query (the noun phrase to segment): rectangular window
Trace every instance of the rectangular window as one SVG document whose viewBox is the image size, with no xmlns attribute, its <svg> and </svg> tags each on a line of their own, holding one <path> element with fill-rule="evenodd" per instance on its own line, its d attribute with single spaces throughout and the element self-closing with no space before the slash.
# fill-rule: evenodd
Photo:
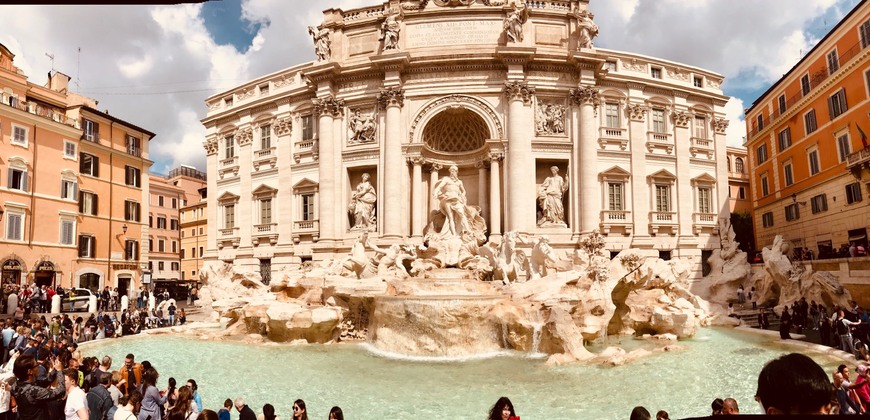
<svg viewBox="0 0 870 420">
<path fill-rule="evenodd" d="M 820 173 L 820 167 L 818 151 L 816 150 L 811 150 L 808 154 L 808 158 L 810 171 L 810 175 L 814 175 Z"/>
<path fill-rule="evenodd" d="M 785 215 L 786 221 L 791 221 L 799 219 L 800 215 L 799 212 L 799 208 L 797 203 L 786 205 L 785 210 Z"/>
<path fill-rule="evenodd" d="M 84 175 L 87 175 L 95 177 L 99 177 L 99 160 L 97 156 L 96 156 L 81 152 L 80 155 L 80 171 L 78 171 Z"/>
<path fill-rule="evenodd" d="M 140 203 L 128 200 L 125 200 L 125 220 L 130 221 L 136 221 L 136 222 L 140 221 L 141 217 L 140 207 Z"/>
<path fill-rule="evenodd" d="M 662 69 L 658 67 L 651 67 L 651 77 L 657 79 L 662 79 Z"/>
<path fill-rule="evenodd" d="M 6 222 L 5 231 L 6 234 L 5 239 L 13 241 L 23 241 L 23 232 L 25 215 L 21 213 L 7 213 L 5 217 Z"/>
<path fill-rule="evenodd" d="M 196 252 L 196 248 L 194 247 L 192 247 L 190 251 L 190 257 L 192 258 L 196 258 L 197 256 Z"/>
<path fill-rule="evenodd" d="M 746 188 L 741 186 L 741 187 L 738 188 L 738 199 L 745 200 L 746 198 L 745 189 Z"/>
<path fill-rule="evenodd" d="M 847 111 L 848 108 L 844 88 L 842 88 L 833 95 L 828 98 L 829 114 L 832 120 Z"/>
<path fill-rule="evenodd" d="M 813 109 L 808 112 L 804 115 L 805 129 L 806 134 L 808 135 L 812 133 L 817 130 L 817 124 L 815 110 Z"/>
<path fill-rule="evenodd" d="M 90 141 L 95 142 L 99 141 L 99 125 L 93 121 L 82 118 L 83 139 Z"/>
<path fill-rule="evenodd" d="M 779 113 L 782 114 L 786 112 L 786 98 L 784 94 L 783 94 L 778 97 L 778 105 Z"/>
<path fill-rule="evenodd" d="M 271 125 L 261 125 L 260 129 L 261 149 L 267 149 L 271 148 Z"/>
<path fill-rule="evenodd" d="M 74 238 L 75 222 L 72 220 L 61 220 L 60 225 L 60 244 L 65 245 L 74 245 Z"/>
<path fill-rule="evenodd" d="M 763 129 L 764 125 L 763 115 L 759 115 L 757 116 L 757 120 L 756 122 L 758 131 L 760 131 Z"/>
<path fill-rule="evenodd" d="M 28 171 L 16 168 L 9 168 L 8 173 L 8 186 L 10 189 L 22 191 L 28 191 Z"/>
<path fill-rule="evenodd" d="M 698 188 L 698 209 L 699 213 L 712 213 L 711 194 L 711 188 Z"/>
<path fill-rule="evenodd" d="M 158 242 L 158 252 L 165 252 L 165 240 L 161 239 L 159 239 Z"/>
<path fill-rule="evenodd" d="M 194 228 L 192 229 L 191 230 L 190 236 L 196 236 L 196 229 Z"/>
<path fill-rule="evenodd" d="M 272 199 L 264 199 L 260 201 L 260 224 L 272 224 Z"/>
<path fill-rule="evenodd" d="M 127 153 L 134 156 L 141 156 L 141 140 L 137 137 L 132 136 L 128 135 L 126 138 L 126 145 Z"/>
<path fill-rule="evenodd" d="M 225 218 L 224 219 L 224 228 L 230 229 L 235 227 L 234 223 L 235 215 L 235 205 L 226 205 L 224 213 Z"/>
<path fill-rule="evenodd" d="M 27 129 L 23 127 L 13 126 L 12 144 L 20 145 L 23 146 L 27 146 Z"/>
<path fill-rule="evenodd" d="M 302 200 L 302 221 L 311 221 L 315 220 L 314 207 L 314 194 L 306 194 L 301 196 Z"/>
<path fill-rule="evenodd" d="M 605 68 L 609 71 L 613 71 L 613 72 L 617 71 L 617 63 L 618 62 L 609 60 L 605 62 Z"/>
<path fill-rule="evenodd" d="M 844 134 L 837 137 L 837 140 L 839 159 L 840 162 L 845 162 L 851 152 L 850 142 L 848 133 L 844 133 Z"/>
<path fill-rule="evenodd" d="M 866 48 L 870 43 L 870 20 L 866 20 L 859 28 L 860 40 L 862 48 Z"/>
<path fill-rule="evenodd" d="M 858 182 L 846 185 L 845 190 L 846 188 L 847 203 L 850 204 L 856 203 L 862 201 L 862 197 L 860 185 Z"/>
<path fill-rule="evenodd" d="M 794 179 L 793 175 L 792 164 L 791 162 L 787 162 L 783 164 L 783 168 L 785 183 L 786 186 L 790 186 L 794 183 Z"/>
<path fill-rule="evenodd" d="M 762 175 L 760 179 L 762 196 L 767 196 L 769 193 L 769 187 L 768 178 L 766 175 Z"/>
<path fill-rule="evenodd" d="M 98 211 L 98 196 L 92 192 L 80 191 L 79 194 L 79 212 L 83 214 L 93 215 L 97 215 Z"/>
<path fill-rule="evenodd" d="M 75 181 L 67 180 L 62 180 L 61 195 L 60 193 L 62 199 L 72 200 L 76 200 L 78 195 L 77 183 Z"/>
<path fill-rule="evenodd" d="M 177 241 L 173 240 L 172 242 L 171 240 L 171 251 L 172 253 L 176 253 L 178 252 Z"/>
<path fill-rule="evenodd" d="M 141 186 L 141 174 L 140 169 L 130 166 L 125 166 L 125 185 L 139 187 Z"/>
<path fill-rule="evenodd" d="M 177 219 L 171 219 L 170 222 L 170 230 L 178 230 L 179 228 L 179 223 Z"/>
<path fill-rule="evenodd" d="M 162 216 L 158 216 L 157 221 L 157 228 L 160 229 L 166 229 L 166 218 Z"/>
<path fill-rule="evenodd" d="M 781 152 L 786 149 L 791 145 L 791 140 L 790 129 L 788 127 L 778 133 L 778 143 L 779 151 Z"/>
<path fill-rule="evenodd" d="M 760 164 L 764 162 L 768 159 L 767 148 L 767 144 L 763 144 L 758 147 L 756 152 L 757 158 L 757 164 Z"/>
<path fill-rule="evenodd" d="M 138 260 L 138 242 L 134 240 L 125 240 L 125 260 Z"/>
<path fill-rule="evenodd" d="M 813 214 L 819 213 L 828 210 L 826 198 L 826 194 L 821 194 L 815 196 L 811 198 L 811 208 Z"/>
<path fill-rule="evenodd" d="M 70 159 L 75 160 L 77 157 L 77 147 L 76 143 L 64 140 L 64 157 Z"/>
<path fill-rule="evenodd" d="M 656 203 L 656 212 L 670 212 L 670 186 L 660 185 L 655 185 Z"/>
<path fill-rule="evenodd" d="M 693 85 L 700 88 L 703 87 L 703 78 L 697 76 L 693 78 Z"/>
<path fill-rule="evenodd" d="M 229 135 L 224 138 L 225 142 L 225 159 L 230 159 L 235 157 L 234 148 L 234 137 L 233 135 Z"/>
<path fill-rule="evenodd" d="M 811 91 L 809 75 L 807 74 L 806 74 L 801 77 L 800 81 L 802 94 L 805 96 Z"/>
<path fill-rule="evenodd" d="M 95 258 L 95 237 L 88 235 L 78 235 L 78 256 L 84 258 Z"/>
<path fill-rule="evenodd" d="M 696 138 L 703 139 L 708 139 L 707 135 L 706 118 L 702 116 L 696 116 L 694 119 L 694 133 Z"/>
<path fill-rule="evenodd" d="M 665 116 L 665 111 L 662 109 L 652 109 L 652 116 L 653 132 L 660 133 L 666 133 Z"/>
<path fill-rule="evenodd" d="M 313 115 L 306 115 L 301 117 L 302 127 L 302 140 L 309 140 L 314 138 L 314 119 Z"/>
<path fill-rule="evenodd" d="M 773 220 L 773 213 L 771 212 L 767 212 L 762 215 L 762 217 L 763 227 L 768 228 L 766 227 L 771 227 L 774 225 Z"/>
<path fill-rule="evenodd" d="M 623 189 L 624 185 L 623 183 L 608 183 L 608 207 L 610 211 L 623 211 L 624 209 Z"/>
<path fill-rule="evenodd" d="M 835 73 L 839 68 L 839 61 L 837 52 L 838 51 L 834 50 L 827 54 L 827 60 L 829 75 Z"/>
<path fill-rule="evenodd" d="M 606 127 L 611 128 L 619 128 L 620 124 L 619 105 L 616 103 L 605 103 L 605 121 Z"/>
<path fill-rule="evenodd" d="M 165 200 L 164 196 L 160 195 L 162 196 L 158 196 L 158 206 L 163 207 L 164 207 Z"/>
</svg>

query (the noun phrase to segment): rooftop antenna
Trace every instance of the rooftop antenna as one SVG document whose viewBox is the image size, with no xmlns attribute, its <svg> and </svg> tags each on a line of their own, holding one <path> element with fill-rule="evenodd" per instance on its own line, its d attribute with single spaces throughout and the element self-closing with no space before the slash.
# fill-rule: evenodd
<svg viewBox="0 0 870 420">
<path fill-rule="evenodd" d="M 77 49 L 77 60 L 76 79 L 75 83 L 76 89 L 76 91 L 80 91 L 80 81 L 79 77 L 80 71 L 80 59 L 81 49 L 79 46 Z"/>
<path fill-rule="evenodd" d="M 50 54 L 46 52 L 45 55 L 50 59 L 51 63 L 51 72 L 55 72 L 54 63 L 55 58 L 53 54 Z"/>
</svg>

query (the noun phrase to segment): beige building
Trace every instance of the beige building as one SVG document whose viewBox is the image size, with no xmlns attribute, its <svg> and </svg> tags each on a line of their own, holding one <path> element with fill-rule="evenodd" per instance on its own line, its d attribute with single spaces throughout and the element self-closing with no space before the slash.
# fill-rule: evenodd
<svg viewBox="0 0 870 420">
<path fill-rule="evenodd" d="M 747 162 L 747 150 L 743 148 L 729 146 L 726 150 L 727 154 L 726 164 L 728 169 L 729 196 L 729 211 L 732 213 L 750 213 L 751 207 L 748 169 Z"/>
<path fill-rule="evenodd" d="M 318 60 L 264 75 L 206 100 L 209 111 L 205 118 L 209 213 L 206 259 L 265 274 L 310 259 L 325 259 L 344 254 L 365 230 L 380 243 L 423 242 L 430 214 L 440 209 L 432 188 L 456 164 L 468 204 L 479 208 L 490 239 L 510 230 L 548 236 L 554 248 L 574 250 L 579 239 L 597 229 L 603 231 L 610 252 L 634 247 L 649 255 L 693 261 L 699 278 L 702 260 L 719 246 L 718 223 L 729 215 L 725 106 L 721 75 L 694 66 L 621 51 L 597 48 L 591 43 L 598 30 L 587 10 L 588 1 L 568 0 L 554 2 L 528 2 L 522 11 L 478 3 L 454 8 L 451 2 L 423 2 L 397 16 L 394 1 L 353 10 L 326 9 L 322 25 L 313 32 Z"/>
</svg>

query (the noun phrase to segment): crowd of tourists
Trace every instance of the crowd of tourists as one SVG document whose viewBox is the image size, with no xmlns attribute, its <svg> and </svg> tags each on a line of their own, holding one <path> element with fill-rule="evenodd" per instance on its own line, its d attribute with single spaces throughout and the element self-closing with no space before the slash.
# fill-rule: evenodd
<svg viewBox="0 0 870 420">
<path fill-rule="evenodd" d="M 820 344 L 838 348 L 854 355 L 859 360 L 870 361 L 870 353 L 867 345 L 870 341 L 870 313 L 852 300 L 849 307 L 834 306 L 829 310 L 824 304 L 817 304 L 814 300 L 807 303 L 806 299 L 802 298 L 789 307 L 783 308 L 780 318 L 780 336 L 784 339 L 791 339 L 791 333 L 802 334 L 806 328 L 818 332 Z M 766 311 L 762 310 L 758 317 L 766 317 Z"/>
</svg>

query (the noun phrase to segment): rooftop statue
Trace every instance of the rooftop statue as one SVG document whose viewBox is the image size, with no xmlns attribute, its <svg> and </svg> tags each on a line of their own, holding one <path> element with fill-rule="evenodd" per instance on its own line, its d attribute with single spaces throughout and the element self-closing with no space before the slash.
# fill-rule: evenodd
<svg viewBox="0 0 870 420">
<path fill-rule="evenodd" d="M 312 26 L 308 26 L 308 31 L 313 39 L 315 47 L 315 53 L 317 57 L 317 61 L 328 61 L 330 57 L 331 40 L 330 39 L 331 30 L 322 26 L 316 28 Z"/>
<path fill-rule="evenodd" d="M 593 39 L 598 36 L 599 28 L 593 21 L 594 15 L 586 10 L 577 13 L 576 18 L 578 21 L 578 34 L 579 32 L 578 44 L 579 48 L 593 48 Z"/>
<path fill-rule="evenodd" d="M 518 7 L 515 2 L 513 5 L 513 10 L 509 12 L 504 22 L 504 29 L 508 39 L 508 42 L 519 43 L 523 42 L 523 24 L 528 20 L 528 11 L 524 4 L 522 4 Z"/>
<path fill-rule="evenodd" d="M 381 25 L 380 30 L 380 35 L 378 39 L 383 42 L 383 51 L 398 49 L 398 44 L 400 29 L 400 25 L 398 21 L 399 15 L 397 14 L 389 14 Z"/>
</svg>

